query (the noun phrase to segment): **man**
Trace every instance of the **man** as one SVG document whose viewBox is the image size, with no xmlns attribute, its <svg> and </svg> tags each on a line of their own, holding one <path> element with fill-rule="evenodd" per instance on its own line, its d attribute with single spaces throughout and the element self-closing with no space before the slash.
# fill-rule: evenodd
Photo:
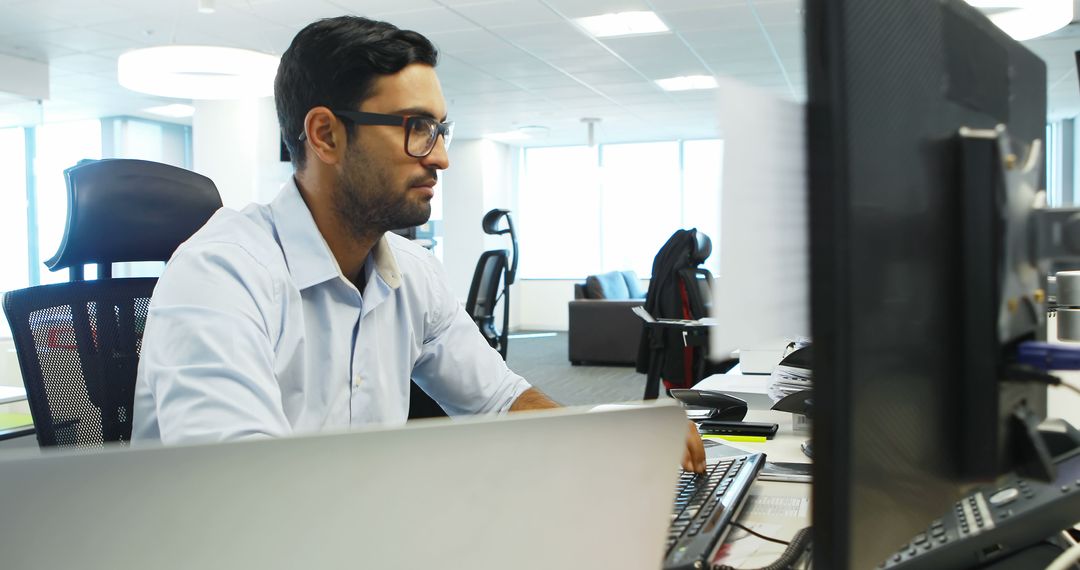
<svg viewBox="0 0 1080 570">
<path fill-rule="evenodd" d="M 422 35 L 359 17 L 342 17 L 315 22 L 301 31 L 283 55 L 274 87 L 280 125 L 296 172 L 270 205 L 251 205 L 240 212 L 222 209 L 173 255 L 154 292 L 144 337 L 134 404 L 133 440 L 158 440 L 168 443 L 217 441 L 338 430 L 369 424 L 400 424 L 407 421 L 411 377 L 451 414 L 497 413 L 559 406 L 510 370 L 484 339 L 449 289 L 441 266 L 428 251 L 388 231 L 426 223 L 439 170 L 450 167 L 446 152 L 453 126 L 446 122 L 446 105 L 434 69 L 438 52 Z M 704 469 L 704 451 L 695 431 L 690 430 L 684 468 Z"/>
</svg>

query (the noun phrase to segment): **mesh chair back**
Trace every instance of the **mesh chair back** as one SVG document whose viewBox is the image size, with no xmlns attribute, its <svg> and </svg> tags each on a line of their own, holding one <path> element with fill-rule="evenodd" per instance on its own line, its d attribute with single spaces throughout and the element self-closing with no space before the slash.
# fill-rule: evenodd
<svg viewBox="0 0 1080 570">
<path fill-rule="evenodd" d="M 5 293 L 3 307 L 11 329 L 40 446 L 100 447 L 105 442 L 129 442 L 132 426 L 132 409 L 137 366 L 149 302 L 156 280 L 150 277 L 66 283 L 34 287 Z"/>
<path fill-rule="evenodd" d="M 33 287 L 5 294 L 2 306 L 10 324 L 40 446 L 100 447 L 104 442 L 125 442 L 130 439 L 133 397 L 142 338 L 150 298 L 157 279 L 149 278 L 111 279 L 111 267 L 114 262 L 167 261 L 178 246 L 207 221 L 222 204 L 212 180 L 190 171 L 158 163 L 123 158 L 86 162 L 66 170 L 68 208 L 64 236 L 57 253 L 45 263 L 51 271 L 70 268 L 71 283 Z M 98 280 L 83 282 L 83 265 L 98 263 Z"/>
</svg>

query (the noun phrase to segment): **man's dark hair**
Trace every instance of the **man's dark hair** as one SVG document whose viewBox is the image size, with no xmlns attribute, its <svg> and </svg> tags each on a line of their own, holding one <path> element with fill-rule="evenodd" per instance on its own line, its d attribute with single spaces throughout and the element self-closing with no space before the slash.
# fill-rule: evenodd
<svg viewBox="0 0 1080 570">
<path fill-rule="evenodd" d="M 372 94 L 374 81 L 380 76 L 395 74 L 411 63 L 423 63 L 434 67 L 437 62 L 437 51 L 430 41 L 417 32 L 400 29 L 388 23 L 354 16 L 344 16 L 315 21 L 299 32 L 281 58 L 274 86 L 276 108 L 282 135 L 295 169 L 300 170 L 306 165 L 305 146 L 299 139 L 304 129 L 304 120 L 309 110 L 319 105 L 332 109 L 355 109 Z"/>
</svg>

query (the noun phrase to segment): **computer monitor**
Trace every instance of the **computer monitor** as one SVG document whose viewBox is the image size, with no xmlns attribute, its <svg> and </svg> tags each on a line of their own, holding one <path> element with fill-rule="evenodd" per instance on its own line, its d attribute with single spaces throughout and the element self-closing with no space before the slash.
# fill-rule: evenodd
<svg viewBox="0 0 1080 570">
<path fill-rule="evenodd" d="M 1001 303 L 1006 275 L 1013 276 L 1019 266 L 1006 264 L 1005 236 L 1023 240 L 1004 211 L 1012 199 L 995 176 L 993 152 L 977 156 L 960 142 L 960 128 L 992 129 L 1005 124 L 1017 158 L 1023 162 L 1045 134 L 1046 68 L 1042 61 L 961 0 L 870 2 L 855 0 L 808 0 L 806 5 L 811 322 L 814 345 L 814 566 L 820 568 L 872 568 L 948 509 L 972 483 L 988 480 L 1015 461 L 1008 453 L 1009 415 L 1021 407 L 1036 415 L 1045 412 L 1045 388 L 998 382 L 1003 361 L 1013 342 L 1042 334 L 1045 316 L 1035 294 L 1013 306 Z"/>
</svg>

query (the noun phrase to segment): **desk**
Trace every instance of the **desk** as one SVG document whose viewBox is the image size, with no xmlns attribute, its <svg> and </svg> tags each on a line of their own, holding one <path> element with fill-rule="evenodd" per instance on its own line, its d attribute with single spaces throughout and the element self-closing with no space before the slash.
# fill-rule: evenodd
<svg viewBox="0 0 1080 570">
<path fill-rule="evenodd" d="M 779 428 L 775 438 L 762 443 L 737 442 L 729 443 L 722 440 L 712 440 L 740 450 L 765 453 L 768 461 L 808 463 L 810 459 L 802 452 L 801 445 L 810 437 L 809 433 L 796 433 L 793 429 L 792 414 L 771 410 L 772 402 L 765 393 L 769 375 L 743 375 L 734 370 L 726 374 L 714 375 L 697 384 L 694 388 L 721 391 L 746 400 L 750 408 L 745 421 L 777 423 Z M 751 488 L 750 494 L 737 522 L 765 535 L 786 540 L 791 539 L 798 530 L 811 524 L 810 496 L 811 484 L 757 480 Z M 734 567 L 750 568 L 767 566 L 776 560 L 784 550 L 784 546 L 762 540 L 739 529 L 733 529 L 725 542 L 726 554 L 720 561 Z M 721 446 L 706 447 L 707 456 L 724 455 L 727 450 Z"/>
</svg>

